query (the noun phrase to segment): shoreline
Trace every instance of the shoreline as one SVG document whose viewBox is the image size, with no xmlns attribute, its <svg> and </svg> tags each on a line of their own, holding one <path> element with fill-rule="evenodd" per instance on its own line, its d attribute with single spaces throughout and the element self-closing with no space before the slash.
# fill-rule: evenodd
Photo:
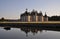
<svg viewBox="0 0 60 39">
<path fill-rule="evenodd" d="M 50 21 L 38 22 L 18 22 L 20 21 L 16 22 L 12 22 L 4 21 L 2 22 L 0 22 L 1 23 L 44 23 L 42 24 L 46 23 L 44 24 L 51 23 L 51 24 L 54 23 L 59 23 L 60 25 L 60 21 Z"/>
<path fill-rule="evenodd" d="M 17 26 L 18 27 L 25 26 L 30 27 L 28 26 L 35 27 L 60 27 L 60 21 L 56 21 L 52 22 L 50 21 L 48 22 L 0 22 L 0 26 L 14 26 L 12 27 Z"/>
</svg>

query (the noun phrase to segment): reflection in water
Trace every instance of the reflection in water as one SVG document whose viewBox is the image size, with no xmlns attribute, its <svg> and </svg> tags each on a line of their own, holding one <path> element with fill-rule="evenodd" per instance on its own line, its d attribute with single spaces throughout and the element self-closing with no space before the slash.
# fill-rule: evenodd
<svg viewBox="0 0 60 39">
<path fill-rule="evenodd" d="M 38 27 L 19 27 L 21 31 L 25 32 L 27 38 L 28 36 L 29 31 L 30 32 L 34 34 L 33 35 L 37 34 L 38 32 L 38 31 L 42 33 L 43 29 L 42 29 Z M 10 29 L 15 27 L 8 26 L 3 26 L 5 30 L 12 30 Z M 16 26 L 15 28 L 17 28 Z"/>
<path fill-rule="evenodd" d="M 21 27 L 20 29 L 26 33 L 26 36 L 28 36 L 28 33 L 31 32 L 32 32 L 34 36 L 36 33 L 37 35 L 38 31 L 42 32 L 42 29 L 34 27 Z"/>
<path fill-rule="evenodd" d="M 44 29 L 46 31 L 49 30 L 56 31 L 60 31 L 60 29 L 58 28 L 47 28 L 41 27 L 43 28 L 39 27 L 25 27 L 27 26 L 21 27 L 16 27 L 18 26 L 14 27 L 8 26 L 3 26 L 5 30 L 11 30 L 11 28 L 20 28 L 20 30 L 25 32 L 26 33 L 26 37 L 28 37 L 28 33 L 30 32 L 34 33 L 32 34 L 34 35 L 38 33 L 38 30 L 41 34 L 42 33 Z"/>
<path fill-rule="evenodd" d="M 46 31 L 60 31 L 60 28 L 49 28 L 47 27 L 46 29 L 45 27 L 26 27 L 27 26 L 17 27 L 17 26 L 13 26 L 11 27 L 11 26 L 0 26 L 0 27 L 4 27 L 5 30 L 11 30 L 9 33 L 11 34 L 12 37 L 12 34 L 11 33 L 13 33 L 13 34 L 15 36 L 15 35 L 18 36 L 17 38 L 20 36 L 20 38 L 19 39 L 23 39 L 23 37 L 22 36 L 25 36 L 23 35 L 25 33 L 25 35 L 26 37 L 24 37 L 24 39 L 27 37 L 29 37 L 29 36 L 33 39 L 33 37 L 32 36 L 30 36 L 30 34 L 29 34 L 31 32 L 31 34 L 33 34 L 37 38 L 39 37 L 39 38 L 43 38 L 44 39 L 46 38 L 47 39 L 48 36 L 50 38 L 49 36 L 51 36 L 52 37 L 54 35 L 54 36 L 57 36 L 58 39 L 58 36 L 60 33 L 59 34 L 57 33 L 56 35 L 54 34 L 55 32 L 50 33 L 50 32 L 46 32 Z M 14 28 L 18 28 L 19 29 L 19 31 L 15 29 L 15 31 L 14 30 L 12 30 L 12 28 L 14 29 Z M 39 33 L 39 34 L 42 33 L 41 35 L 36 36 Z M 21 34 L 22 32 L 21 31 L 25 32 L 23 34 Z M 20 31 L 20 30 L 22 30 Z M 39 32 L 41 32 L 39 33 Z M 14 33 L 16 33 L 14 34 Z M 47 35 L 45 36 L 45 35 Z M 12 31 L 12 32 L 11 32 Z M 44 32 L 45 31 L 45 32 Z M 5 32 L 6 33 L 6 32 Z M 43 33 L 42 32 L 43 32 Z M 57 34 L 58 34 L 58 35 Z M 54 37 L 53 37 L 54 38 Z M 60 37 L 59 38 L 60 38 Z M 28 39 L 28 38 L 27 39 Z"/>
<path fill-rule="evenodd" d="M 4 27 L 5 30 L 11 30 L 11 28 L 9 27 Z"/>
</svg>

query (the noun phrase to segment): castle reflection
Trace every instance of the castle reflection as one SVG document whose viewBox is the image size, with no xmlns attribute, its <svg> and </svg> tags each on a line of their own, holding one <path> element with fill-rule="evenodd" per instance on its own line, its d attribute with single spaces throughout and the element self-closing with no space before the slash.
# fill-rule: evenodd
<svg viewBox="0 0 60 39">
<path fill-rule="evenodd" d="M 18 27 L 20 28 L 16 27 L 6 26 L 0 26 L 1 27 L 5 27 L 2 29 L 9 31 L 7 30 L 11 30 L 11 28 L 17 28 L 24 32 L 25 32 L 25 33 L 27 37 L 29 32 L 30 34 L 30 32 L 34 35 L 38 33 L 38 31 L 41 32 L 44 30 L 37 27 L 25 27 L 27 26 L 23 27 Z"/>
<path fill-rule="evenodd" d="M 31 32 L 33 33 L 33 35 L 37 34 L 39 30 L 41 33 L 43 30 L 39 28 L 33 27 L 21 27 L 20 29 L 26 33 L 26 36 L 28 36 L 28 33 Z"/>
<path fill-rule="evenodd" d="M 29 32 L 30 34 L 30 32 L 34 35 L 35 35 L 39 32 L 42 33 L 44 29 L 46 32 L 47 30 L 56 31 L 60 31 L 60 28 L 54 28 L 42 27 L 32 27 L 28 26 L 30 27 L 24 26 L 19 27 L 15 26 L 10 27 L 12 26 L 0 26 L 0 27 L 4 27 L 4 30 L 8 30 L 7 31 L 12 29 L 10 28 L 17 28 L 24 32 L 25 32 L 25 33 L 27 37 Z"/>
</svg>

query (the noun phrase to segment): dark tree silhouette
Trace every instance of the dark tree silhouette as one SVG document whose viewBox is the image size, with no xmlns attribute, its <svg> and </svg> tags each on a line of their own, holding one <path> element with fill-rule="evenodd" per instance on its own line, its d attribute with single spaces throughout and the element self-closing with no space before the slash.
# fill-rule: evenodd
<svg viewBox="0 0 60 39">
<path fill-rule="evenodd" d="M 48 17 L 48 20 L 51 21 L 60 21 L 60 16 L 51 16 L 53 17 Z"/>
<path fill-rule="evenodd" d="M 4 17 L 3 16 L 0 20 L 0 21 L 4 21 Z"/>
<path fill-rule="evenodd" d="M 1 20 L 4 20 L 4 17 L 2 17 Z"/>
</svg>

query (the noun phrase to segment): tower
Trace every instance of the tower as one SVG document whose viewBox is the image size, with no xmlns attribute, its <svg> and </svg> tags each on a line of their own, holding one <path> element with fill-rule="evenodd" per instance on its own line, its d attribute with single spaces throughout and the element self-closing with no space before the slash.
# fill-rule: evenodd
<svg viewBox="0 0 60 39">
<path fill-rule="evenodd" d="M 48 17 L 45 11 L 44 21 L 48 21 Z"/>
</svg>

